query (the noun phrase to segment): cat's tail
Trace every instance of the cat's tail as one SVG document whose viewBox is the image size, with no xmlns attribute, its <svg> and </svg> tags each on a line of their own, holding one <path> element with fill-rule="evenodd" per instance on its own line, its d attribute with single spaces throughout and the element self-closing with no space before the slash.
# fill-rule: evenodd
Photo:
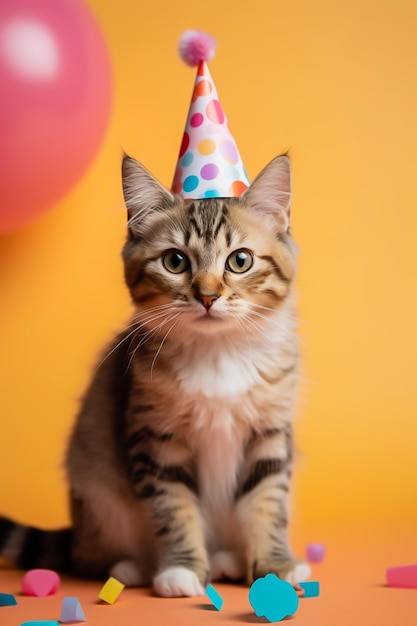
<svg viewBox="0 0 417 626">
<path fill-rule="evenodd" d="M 70 573 L 70 560 L 72 537 L 71 527 L 58 530 L 43 530 L 18 523 L 0 515 L 0 557 L 14 566 L 26 570 L 37 568 L 50 569 L 63 573 Z"/>
</svg>

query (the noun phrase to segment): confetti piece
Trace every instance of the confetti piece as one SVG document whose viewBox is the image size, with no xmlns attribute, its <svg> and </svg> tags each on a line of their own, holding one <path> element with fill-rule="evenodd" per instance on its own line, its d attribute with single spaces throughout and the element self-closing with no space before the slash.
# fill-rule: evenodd
<svg viewBox="0 0 417 626">
<path fill-rule="evenodd" d="M 321 562 L 324 558 L 326 550 L 324 544 L 320 543 L 309 543 L 306 548 L 306 557 L 309 562 Z"/>
<path fill-rule="evenodd" d="M 214 587 L 210 584 L 206 588 L 205 592 L 208 597 L 216 609 L 219 611 L 221 610 L 224 602 L 223 598 L 221 597 Z"/>
<path fill-rule="evenodd" d="M 30 596 L 43 597 L 55 594 L 59 587 L 60 583 L 60 579 L 58 575 L 55 571 L 46 569 L 32 569 L 25 574 L 22 580 L 22 590 L 24 594 Z"/>
<path fill-rule="evenodd" d="M 104 585 L 101 590 L 98 597 L 105 602 L 109 604 L 113 604 L 124 589 L 125 585 L 116 579 L 111 576 Z"/>
<path fill-rule="evenodd" d="M 62 623 L 69 623 L 82 622 L 86 621 L 85 615 L 78 598 L 74 597 L 64 597 L 61 610 L 60 621 Z"/>
<path fill-rule="evenodd" d="M 249 592 L 249 601 L 257 617 L 265 617 L 268 621 L 273 622 L 280 621 L 293 614 L 297 611 L 299 602 L 297 593 L 291 584 L 278 578 L 275 574 L 267 574 L 266 576 L 256 579 L 252 585 Z"/>
<path fill-rule="evenodd" d="M 303 596 L 304 598 L 313 597 L 318 597 L 320 592 L 320 587 L 319 582 L 315 581 L 310 581 L 312 582 L 305 582 L 299 583 L 299 586 L 304 590 L 304 594 Z"/>
</svg>

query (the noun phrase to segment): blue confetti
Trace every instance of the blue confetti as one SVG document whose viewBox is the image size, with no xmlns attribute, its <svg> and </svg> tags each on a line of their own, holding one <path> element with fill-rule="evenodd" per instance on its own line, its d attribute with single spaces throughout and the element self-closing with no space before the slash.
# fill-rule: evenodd
<svg viewBox="0 0 417 626">
<path fill-rule="evenodd" d="M 222 608 L 224 602 L 223 598 L 219 595 L 215 588 L 210 584 L 206 588 L 205 592 L 208 597 L 219 612 Z"/>
<path fill-rule="evenodd" d="M 60 626 L 59 622 L 52 620 L 34 620 L 36 621 L 28 622 L 24 622 L 19 626 Z"/>
<path fill-rule="evenodd" d="M 17 605 L 17 601 L 14 595 L 6 593 L 0 593 L 0 607 L 3 606 L 12 606 Z"/>
<path fill-rule="evenodd" d="M 319 595 L 319 582 L 315 581 L 313 581 L 309 582 L 299 583 L 299 585 L 304 591 L 304 596 L 302 596 L 306 598 L 309 597 L 318 597 Z"/>
<path fill-rule="evenodd" d="M 37 620 L 35 621 L 28 621 L 21 624 L 19 625 L 22 626 L 60 626 L 59 622 L 55 621 L 41 620 Z"/>
<path fill-rule="evenodd" d="M 264 617 L 270 622 L 280 621 L 287 617 L 292 615 L 297 611 L 299 602 L 297 594 L 292 585 L 285 581 L 280 579 L 274 574 L 267 574 L 265 577 L 256 579 L 249 590 L 249 601 L 257 617 Z"/>
</svg>

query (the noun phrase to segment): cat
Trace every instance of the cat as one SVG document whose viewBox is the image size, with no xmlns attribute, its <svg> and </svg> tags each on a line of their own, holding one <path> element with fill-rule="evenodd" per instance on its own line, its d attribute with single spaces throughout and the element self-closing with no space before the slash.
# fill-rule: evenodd
<svg viewBox="0 0 417 626">
<path fill-rule="evenodd" d="M 296 586 L 310 576 L 309 565 L 295 558 L 288 543 L 289 503 L 293 450 L 292 424 L 299 366 L 294 295 L 297 248 L 290 231 L 291 167 L 287 154 L 271 160 L 241 197 L 186 200 L 172 194 L 141 164 L 125 154 L 122 167 L 123 192 L 128 214 L 128 236 L 122 252 L 126 282 L 135 310 L 128 326 L 107 346 L 86 393 L 68 445 L 66 460 L 72 527 L 51 532 L 20 525 L 4 517 L 0 518 L 0 555 L 22 568 L 48 567 L 86 577 L 105 578 L 111 575 L 130 586 L 152 585 L 156 595 L 168 597 L 201 595 L 209 579 L 252 580 L 272 572 Z"/>
</svg>

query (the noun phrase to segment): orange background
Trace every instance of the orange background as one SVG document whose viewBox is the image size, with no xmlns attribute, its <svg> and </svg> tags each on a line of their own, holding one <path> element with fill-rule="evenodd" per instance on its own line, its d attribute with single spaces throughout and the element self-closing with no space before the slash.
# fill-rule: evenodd
<svg viewBox="0 0 417 626">
<path fill-rule="evenodd" d="M 294 526 L 313 539 L 327 526 L 392 524 L 398 533 L 417 524 L 417 390 L 417 299 L 415 291 L 417 267 L 417 80 L 417 4 L 412 0 L 291 1 L 259 0 L 255 3 L 214 0 L 207 4 L 186 0 L 142 3 L 135 0 L 88 0 L 107 38 L 115 76 L 114 106 L 110 126 L 97 156 L 81 182 L 58 206 L 22 230 L 0 238 L 0 379 L 1 397 L 0 512 L 14 518 L 50 527 L 67 523 L 65 480 L 61 465 L 65 443 L 83 390 L 101 345 L 127 320 L 131 308 L 123 283 L 120 250 L 126 231 L 119 172 L 122 148 L 143 162 L 168 187 L 171 182 L 195 75 L 176 55 L 176 42 L 185 28 L 204 28 L 218 39 L 217 55 L 209 66 L 251 179 L 274 155 L 290 149 L 294 173 L 293 231 L 301 249 L 298 289 L 303 358 L 303 376 L 296 425 L 299 458 L 294 485 Z"/>
</svg>

